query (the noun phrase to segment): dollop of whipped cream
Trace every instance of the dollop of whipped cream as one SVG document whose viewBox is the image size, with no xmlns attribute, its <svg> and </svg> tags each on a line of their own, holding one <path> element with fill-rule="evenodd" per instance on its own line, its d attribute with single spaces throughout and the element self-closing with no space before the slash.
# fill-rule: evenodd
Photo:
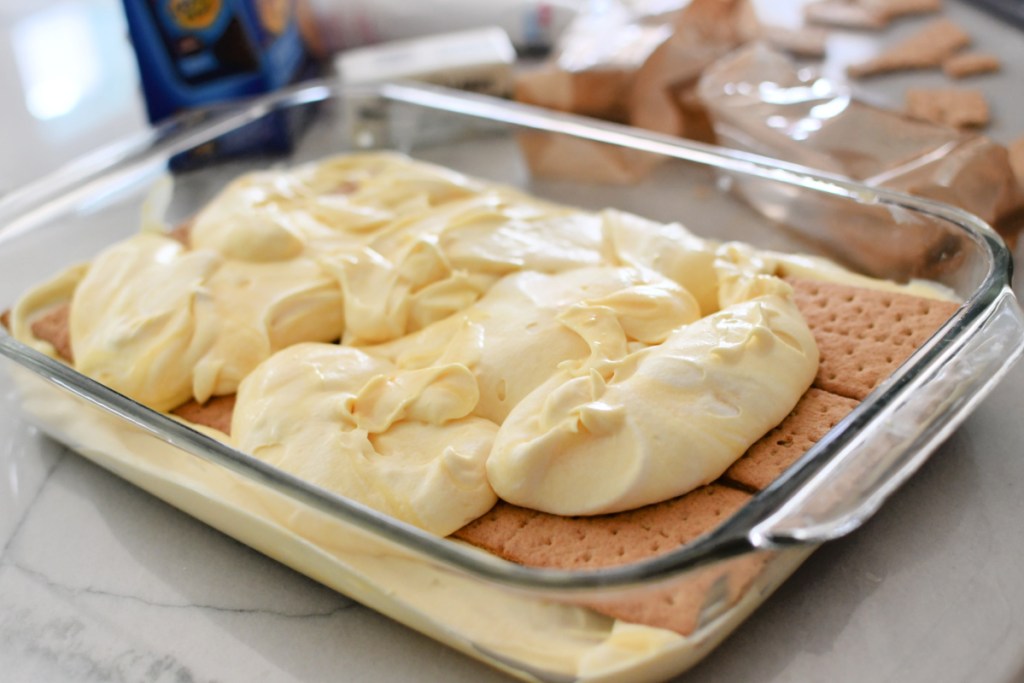
<svg viewBox="0 0 1024 683">
<path fill-rule="evenodd" d="M 719 311 L 674 329 L 662 343 L 604 357 L 594 354 L 585 362 L 564 368 L 518 403 L 501 426 L 487 464 L 488 478 L 500 498 L 522 506 L 562 515 L 590 515 L 616 512 L 671 498 L 716 479 L 748 448 L 789 413 L 813 379 L 819 359 L 816 344 L 804 320 L 788 296 L 788 285 L 775 277 L 755 277 L 733 284 L 738 300 L 723 300 Z M 736 264 L 725 262 L 723 271 Z"/>
<path fill-rule="evenodd" d="M 481 393 L 473 413 L 500 424 L 520 401 L 559 370 L 563 363 L 580 361 L 592 355 L 605 356 L 625 353 L 629 344 L 650 344 L 663 342 L 675 328 L 698 319 L 700 311 L 692 296 L 677 284 L 651 271 L 604 266 L 577 269 L 550 275 L 529 271 L 510 275 L 493 286 L 483 298 L 463 312 L 389 344 L 365 348 L 368 353 L 390 359 L 403 368 L 424 368 L 439 363 L 458 363 L 472 370 Z"/>
<path fill-rule="evenodd" d="M 269 358 L 240 384 L 231 432 L 237 447 L 298 477 L 437 534 L 446 536 L 487 511 L 497 500 L 487 480 L 485 464 L 497 427 L 493 422 L 470 415 L 478 400 L 478 387 L 472 374 L 461 364 L 445 364 L 417 370 L 401 370 L 384 360 L 347 346 L 308 343 L 295 345 Z"/>
<path fill-rule="evenodd" d="M 121 242 L 97 256 L 75 289 L 71 301 L 70 330 L 76 369 L 129 396 L 159 410 L 170 410 L 193 398 L 202 402 L 212 396 L 235 392 L 241 379 L 273 352 L 304 340 L 328 341 L 340 337 L 343 322 L 341 289 L 313 260 L 306 258 L 260 263 L 228 260 L 212 249 L 187 250 L 175 240 L 160 234 L 143 233 Z"/>
</svg>

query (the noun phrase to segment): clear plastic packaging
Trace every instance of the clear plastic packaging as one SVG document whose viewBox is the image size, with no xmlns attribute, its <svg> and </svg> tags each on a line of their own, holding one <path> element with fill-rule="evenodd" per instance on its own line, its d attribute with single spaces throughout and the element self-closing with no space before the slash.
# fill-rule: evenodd
<svg viewBox="0 0 1024 683">
<path fill-rule="evenodd" d="M 600 570 L 568 571 L 529 568 L 507 562 L 455 541 L 437 538 L 297 479 L 126 398 L 0 333 L 0 354 L 5 355 L 4 400 L 48 433 L 106 468 L 256 549 L 448 645 L 526 680 L 660 680 L 689 668 L 740 623 L 817 545 L 855 529 L 914 471 L 1008 370 L 1021 351 L 1024 331 L 1020 309 L 1008 286 L 1009 256 L 999 237 L 980 220 L 962 211 L 927 200 L 808 174 L 804 169 L 741 153 L 432 87 L 392 84 L 355 91 L 322 82 L 284 91 L 187 126 L 172 124 L 99 152 L 0 201 L 0 301 L 9 302 L 37 281 L 136 231 L 148 188 L 171 167 L 171 158 L 254 121 L 294 108 L 309 110 L 311 122 L 289 155 L 238 157 L 176 174 L 168 219 L 185 220 L 230 179 L 243 172 L 358 149 L 392 149 L 476 176 L 516 185 L 544 198 L 593 209 L 611 206 L 661 220 L 678 220 L 698 234 L 781 250 L 821 254 L 864 266 L 862 221 L 821 224 L 819 235 L 805 219 L 797 230 L 756 210 L 729 188 L 738 183 L 772 189 L 766 196 L 787 197 L 786 215 L 870 215 L 874 239 L 884 235 L 890 259 L 871 262 L 871 275 L 898 278 L 926 276 L 955 291 L 964 305 L 913 357 L 789 470 L 717 530 L 685 546 L 649 560 Z M 520 135 L 532 130 L 610 145 L 659 161 L 644 183 L 626 188 L 531 176 L 519 145 Z M 700 597 L 695 630 L 688 636 L 613 620 L 579 605 L 633 598 L 690 585 Z"/>
</svg>

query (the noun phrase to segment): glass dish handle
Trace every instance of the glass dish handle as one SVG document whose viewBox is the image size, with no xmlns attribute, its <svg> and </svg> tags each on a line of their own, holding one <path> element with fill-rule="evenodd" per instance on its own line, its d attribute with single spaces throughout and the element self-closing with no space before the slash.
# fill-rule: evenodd
<svg viewBox="0 0 1024 683">
<path fill-rule="evenodd" d="M 1024 350 L 1024 318 L 1012 292 L 1005 287 L 982 316 L 972 324 L 977 326 L 972 334 L 961 335 L 961 342 L 944 350 L 942 359 L 933 370 L 904 387 L 895 400 L 882 408 L 873 428 L 864 430 L 841 450 L 833 460 L 802 483 L 786 501 L 750 530 L 749 540 L 755 547 L 774 548 L 796 544 L 815 544 L 839 537 L 859 527 L 915 471 L 1011 368 Z"/>
</svg>

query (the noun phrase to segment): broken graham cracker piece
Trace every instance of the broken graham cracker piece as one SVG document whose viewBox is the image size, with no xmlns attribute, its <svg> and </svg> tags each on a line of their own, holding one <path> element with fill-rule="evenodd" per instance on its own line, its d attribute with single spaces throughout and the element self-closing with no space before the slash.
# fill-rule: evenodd
<svg viewBox="0 0 1024 683">
<path fill-rule="evenodd" d="M 942 11 L 942 0 L 860 0 L 854 3 L 884 15 L 890 20 L 903 16 L 936 13 Z"/>
<path fill-rule="evenodd" d="M 954 22 L 944 17 L 930 22 L 917 32 L 872 58 L 862 63 L 850 65 L 847 69 L 848 76 L 859 78 L 887 72 L 912 69 L 933 68 L 941 66 L 946 59 L 971 42 L 970 36 Z"/>
<path fill-rule="evenodd" d="M 952 55 L 942 63 L 943 70 L 947 77 L 958 79 L 979 74 L 994 72 L 1001 69 L 1001 61 L 995 55 L 979 52 L 963 52 Z"/>
<path fill-rule="evenodd" d="M 795 56 L 813 58 L 819 58 L 825 56 L 828 33 L 823 27 L 806 26 L 796 29 L 779 26 L 763 26 L 762 31 L 762 38 L 768 42 L 771 46 Z"/>
<path fill-rule="evenodd" d="M 46 313 L 40 316 L 33 321 L 30 328 L 33 335 L 38 339 L 49 342 L 57 352 L 58 356 L 69 363 L 73 363 L 73 352 L 71 347 L 69 318 L 70 314 L 70 302 L 56 306 Z"/>
<path fill-rule="evenodd" d="M 231 431 L 231 424 L 236 397 L 235 393 L 229 395 L 212 397 L 202 404 L 192 400 L 172 410 L 171 413 L 191 423 L 206 426 L 230 435 Z"/>
<path fill-rule="evenodd" d="M 812 386 L 849 398 L 862 400 L 894 371 L 953 315 L 959 305 L 953 302 L 925 298 L 902 293 L 869 289 L 824 281 L 785 278 L 794 289 L 794 300 L 811 329 L 819 348 L 819 369 Z"/>
<path fill-rule="evenodd" d="M 803 11 L 804 20 L 808 23 L 840 28 L 877 30 L 885 27 L 889 22 L 889 15 L 882 11 L 859 3 L 840 0 L 820 0 L 804 6 Z"/>
<path fill-rule="evenodd" d="M 969 89 L 940 88 L 936 89 L 912 88 L 907 90 L 905 112 L 910 117 L 956 128 L 983 127 L 988 125 L 990 119 L 988 104 L 980 90 Z"/>
<path fill-rule="evenodd" d="M 585 570 L 627 564 L 663 554 L 689 543 L 720 525 L 750 500 L 750 494 L 725 486 L 712 484 L 671 500 L 620 513 L 588 517 L 565 517 L 534 511 L 500 502 L 486 514 L 457 531 L 453 536 L 507 560 L 532 567 Z M 727 583 L 726 599 L 736 599 L 760 570 L 765 557 L 749 556 L 689 573 L 680 580 L 638 597 L 588 598 L 577 602 L 604 614 L 629 621 L 669 629 L 684 634 L 692 633 L 699 624 L 701 614 L 716 583 Z"/>
<path fill-rule="evenodd" d="M 799 401 L 792 412 L 776 427 L 759 440 L 725 472 L 725 479 L 753 490 L 763 490 L 805 453 L 858 405 L 859 401 L 811 387 Z"/>
<path fill-rule="evenodd" d="M 807 22 L 840 28 L 877 30 L 885 27 L 894 19 L 904 16 L 939 12 L 942 8 L 942 0 L 822 0 L 804 6 L 804 17 Z"/>
</svg>

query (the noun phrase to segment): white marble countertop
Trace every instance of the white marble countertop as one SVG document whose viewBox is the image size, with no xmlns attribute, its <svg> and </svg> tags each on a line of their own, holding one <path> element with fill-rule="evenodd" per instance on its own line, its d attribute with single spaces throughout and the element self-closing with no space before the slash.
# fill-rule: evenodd
<svg viewBox="0 0 1024 683">
<path fill-rule="evenodd" d="M 3 681 L 499 681 L 507 678 L 283 567 L 125 483 L 38 434 L 13 414 L 0 413 L 0 674 Z M 1024 422 L 1016 413 L 1024 388 L 1024 365 L 1017 367 L 907 485 L 862 529 L 821 549 L 720 648 L 684 678 L 688 681 L 1009 681 L 1024 678 L 1024 533 Z M 0 9 L 0 86 L 5 94 L 0 111 L 0 192 L 40 175 L 82 151 L 145 124 L 118 2 L 107 0 L 37 2 L 7 0 Z M 948 7 L 987 48 L 1004 56 L 1004 72 L 974 80 L 994 102 L 993 136 L 1005 142 L 1024 132 L 1024 35 L 960 4 Z M 942 82 L 941 76 L 900 74 L 872 82 L 872 96 L 893 102 L 908 83 Z M 834 46 L 840 54 L 856 55 L 872 48 L 874 37 L 837 33 Z M 884 35 L 888 41 L 913 28 L 903 21 Z M 82 49 L 73 66 L 62 51 L 69 43 Z"/>
</svg>

